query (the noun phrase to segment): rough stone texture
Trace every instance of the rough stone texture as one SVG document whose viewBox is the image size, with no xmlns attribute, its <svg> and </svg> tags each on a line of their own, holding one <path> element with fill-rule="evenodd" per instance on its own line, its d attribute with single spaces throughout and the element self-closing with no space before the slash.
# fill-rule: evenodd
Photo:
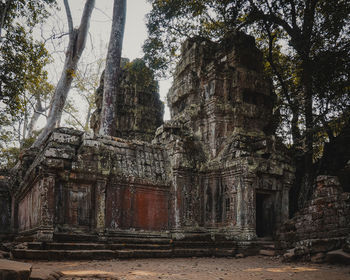
<svg viewBox="0 0 350 280">
<path fill-rule="evenodd" d="M 56 129 L 50 136 L 40 151 L 28 151 L 24 155 L 17 171 L 18 182 L 13 205 L 13 224 L 20 240 L 57 241 L 62 234 L 79 241 L 89 237 L 112 243 L 114 237 L 126 235 L 141 238 L 165 237 L 172 241 L 172 251 L 162 252 L 168 256 L 170 252 L 176 256 L 207 255 L 233 255 L 243 252 L 249 255 L 257 237 L 272 237 L 279 225 L 288 219 L 288 194 L 293 178 L 294 169 L 274 135 L 272 110 L 274 97 L 270 90 L 270 82 L 262 74 L 262 55 L 256 47 L 253 38 L 242 33 L 237 33 L 219 43 L 191 39 L 184 44 L 181 60 L 176 70 L 173 86 L 168 96 L 172 119 L 157 129 L 156 135 L 152 143 L 137 140 L 139 132 L 148 141 L 152 133 L 146 128 L 136 129 L 131 116 L 141 117 L 154 111 L 155 103 L 146 97 L 145 104 L 137 99 L 138 88 L 131 87 L 132 83 L 121 91 L 117 113 L 118 135 L 124 138 L 94 135 L 64 128 Z M 128 254 L 132 252 L 101 250 L 101 257 Z M 154 252 L 144 250 L 134 255 L 154 256 Z M 155 124 L 148 123 L 148 118 L 143 122 L 154 129 Z M 33 254 L 42 254 L 40 250 L 31 250 Z M 144 113 L 131 115 L 140 109 Z M 18 250 L 17 254 L 25 254 L 25 250 Z"/>
<path fill-rule="evenodd" d="M 5 280 L 29 280 L 29 277 L 32 269 L 32 265 L 30 264 L 0 259 L 0 279 Z"/>
<path fill-rule="evenodd" d="M 345 244 L 343 245 L 343 249 L 345 252 L 350 253 L 350 233 L 345 241 Z"/>
<path fill-rule="evenodd" d="M 323 253 L 334 250 L 347 247 L 346 239 L 350 232 L 350 193 L 342 192 L 342 188 L 339 184 L 337 177 L 327 176 L 318 176 L 313 197 L 306 207 L 299 212 L 291 219 L 286 222 L 280 229 L 277 236 L 277 245 L 278 249 L 282 249 L 295 248 L 295 255 L 300 258 L 307 259 L 318 253 Z"/>
<path fill-rule="evenodd" d="M 9 190 L 9 183 L 8 172 L 2 171 L 0 171 L 0 240 L 4 239 L 8 236 L 11 231 L 11 198 Z"/>
<path fill-rule="evenodd" d="M 334 263 L 340 263 L 348 265 L 350 265 L 350 254 L 345 252 L 344 251 L 339 249 L 340 250 L 335 250 L 327 253 L 326 256 L 326 258 L 327 262 Z"/>
<path fill-rule="evenodd" d="M 121 63 L 123 68 L 120 79 L 119 86 L 117 90 L 117 101 L 115 108 L 117 113 L 116 120 L 116 129 L 113 136 L 120 137 L 126 139 L 136 139 L 150 142 L 153 138 L 156 130 L 163 122 L 164 104 L 159 100 L 158 85 L 154 79 L 153 74 L 145 65 L 141 59 L 137 59 L 131 62 L 123 58 Z M 95 133 L 99 133 L 100 115 L 102 108 L 102 102 L 104 83 L 104 72 L 101 77 L 100 85 L 96 92 L 96 111 L 92 114 L 91 126 Z"/>
<path fill-rule="evenodd" d="M 30 280 L 56 280 L 61 279 L 61 278 L 63 275 L 63 273 L 54 271 L 52 269 L 48 269 L 36 268 L 34 267 L 30 275 Z"/>
</svg>

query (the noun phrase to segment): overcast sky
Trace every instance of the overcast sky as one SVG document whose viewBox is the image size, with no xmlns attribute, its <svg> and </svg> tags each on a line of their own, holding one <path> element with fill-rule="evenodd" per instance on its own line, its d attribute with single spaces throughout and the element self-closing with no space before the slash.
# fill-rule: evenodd
<svg viewBox="0 0 350 280">
<path fill-rule="evenodd" d="M 143 43 L 147 36 L 147 32 L 145 22 L 145 16 L 151 10 L 151 5 L 145 0 L 127 0 L 127 12 L 123 46 L 122 56 L 131 60 L 143 56 L 142 47 Z M 81 60 L 86 62 L 94 60 L 101 57 L 105 58 L 110 34 L 113 4 L 113 0 L 96 0 L 95 8 L 92 14 L 90 29 L 90 36 Z M 68 30 L 63 0 L 58 0 L 60 11 L 55 13 L 50 19 L 49 23 L 43 28 L 44 37 L 48 37 L 54 32 L 59 34 Z M 62 63 L 64 59 L 63 50 L 67 45 L 67 41 L 59 40 L 52 40 L 55 46 L 48 44 L 48 47 L 51 52 L 57 51 L 54 56 L 56 62 L 51 69 L 53 79 L 58 79 L 62 69 Z M 82 12 L 84 6 L 85 0 L 69 0 L 70 7 L 72 12 L 74 27 L 79 25 Z M 165 101 L 166 95 L 171 83 L 169 81 L 160 81 L 160 93 L 162 101 Z M 165 115 L 165 119 L 169 119 L 169 113 L 167 109 Z M 85 111 L 83 107 L 81 111 Z"/>
</svg>

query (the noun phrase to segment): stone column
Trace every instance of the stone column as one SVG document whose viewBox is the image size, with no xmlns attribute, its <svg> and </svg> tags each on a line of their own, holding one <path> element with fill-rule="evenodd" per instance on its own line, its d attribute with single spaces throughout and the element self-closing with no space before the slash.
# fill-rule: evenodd
<svg viewBox="0 0 350 280">
<path fill-rule="evenodd" d="M 11 232 L 15 234 L 18 232 L 18 205 L 17 198 L 13 195 L 12 194 L 11 201 L 11 223 L 10 228 L 11 226 Z"/>
<path fill-rule="evenodd" d="M 281 205 L 282 203 L 281 212 L 281 224 L 288 220 L 289 218 L 289 192 L 290 186 L 286 187 L 285 185 L 282 190 L 282 198 Z"/>
<path fill-rule="evenodd" d="M 55 182 L 56 182 L 54 174 L 48 174 L 43 177 L 40 182 L 41 202 L 41 214 L 40 227 L 37 233 L 37 241 L 53 241 L 54 228 L 55 206 L 54 196 L 55 188 Z"/>
<path fill-rule="evenodd" d="M 104 180 L 99 180 L 96 182 L 95 195 L 95 219 L 96 231 L 98 235 L 102 238 L 103 234 L 105 230 L 105 221 L 106 201 L 106 188 L 107 182 Z"/>
<path fill-rule="evenodd" d="M 240 183 L 237 189 L 237 226 L 240 231 L 240 236 L 242 240 L 251 240 L 256 238 L 256 220 L 255 197 L 255 192 L 253 180 L 251 178 L 243 177 L 240 179 Z"/>
</svg>

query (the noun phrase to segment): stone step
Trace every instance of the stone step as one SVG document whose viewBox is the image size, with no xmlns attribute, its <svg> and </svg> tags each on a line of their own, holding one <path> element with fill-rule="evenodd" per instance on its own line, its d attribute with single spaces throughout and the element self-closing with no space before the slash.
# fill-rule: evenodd
<svg viewBox="0 0 350 280">
<path fill-rule="evenodd" d="M 145 244 L 147 243 L 141 244 L 131 244 L 127 243 L 125 244 L 106 244 L 106 248 L 113 249 L 111 250 L 130 249 L 140 249 L 157 250 L 161 249 L 162 250 L 168 250 L 172 248 L 173 247 L 170 243 L 168 244 Z"/>
<path fill-rule="evenodd" d="M 259 254 L 265 256 L 275 256 L 276 254 L 277 253 L 273 250 L 267 250 L 263 249 L 259 251 Z"/>
<path fill-rule="evenodd" d="M 173 252 L 173 256 L 176 257 L 209 257 L 213 256 L 218 257 L 234 257 L 236 253 L 236 249 L 218 248 L 174 248 Z"/>
<path fill-rule="evenodd" d="M 337 250 L 331 251 L 326 254 L 326 261 L 330 263 L 336 263 L 341 264 L 350 265 L 350 253 L 348 253 L 344 251 L 341 249 Z"/>
<path fill-rule="evenodd" d="M 102 250 L 107 249 L 106 244 L 94 243 L 56 243 L 52 242 L 48 243 L 44 242 L 28 242 L 27 245 L 27 249 L 32 250 Z"/>
<path fill-rule="evenodd" d="M 113 243 L 170 243 L 170 238 L 157 235 L 134 235 L 130 234 L 114 235 L 112 234 L 107 237 L 107 241 Z M 54 240 L 57 242 L 61 242 L 72 243 L 70 242 L 79 243 L 85 243 L 90 242 L 99 243 L 97 235 L 78 234 L 58 233 L 54 233 Z"/>
<path fill-rule="evenodd" d="M 140 238 L 134 237 L 136 238 L 130 237 L 108 237 L 107 241 L 105 242 L 112 244 L 169 244 L 171 243 L 171 239 L 167 238 Z"/>
<path fill-rule="evenodd" d="M 54 236 L 54 240 L 58 242 L 75 242 L 80 243 L 93 242 L 97 242 L 98 240 L 97 236 L 96 235 L 82 234 L 77 234 L 59 233 L 55 233 Z"/>
<path fill-rule="evenodd" d="M 136 249 L 114 250 L 44 250 L 22 249 L 16 249 L 12 251 L 13 255 L 16 259 L 54 260 L 88 260 L 92 259 L 97 260 L 103 260 L 119 258 L 119 259 L 138 258 L 158 258 L 181 257 L 208 257 L 212 256 L 223 257 L 232 257 L 236 254 L 234 249 L 213 248 L 176 248 L 172 249 Z"/>
<path fill-rule="evenodd" d="M 88 259 L 101 260 L 113 259 L 118 257 L 116 252 L 112 250 L 40 250 L 20 249 L 16 249 L 12 251 L 14 258 L 19 259 L 47 260 L 84 260 Z"/>
<path fill-rule="evenodd" d="M 270 250 L 275 250 L 275 245 L 273 244 L 265 244 L 261 245 L 262 250 L 263 249 Z"/>
<path fill-rule="evenodd" d="M 234 242 L 230 241 L 213 241 L 209 242 L 201 241 L 191 241 L 185 240 L 187 241 L 174 241 L 173 243 L 174 247 L 187 248 L 204 248 L 202 247 L 209 248 L 235 248 L 236 246 L 236 244 Z"/>
<path fill-rule="evenodd" d="M 135 244 L 125 243 L 127 244 L 122 243 L 118 244 L 98 243 L 53 243 L 31 242 L 27 244 L 27 248 L 31 250 L 108 250 L 131 249 L 171 249 L 172 245 L 170 244 L 149 244 L 143 243 Z"/>
<path fill-rule="evenodd" d="M 173 252 L 171 249 L 165 250 L 154 250 L 156 249 L 150 250 L 145 250 L 138 249 L 134 250 L 117 250 L 118 258 L 167 258 L 172 257 Z"/>
<path fill-rule="evenodd" d="M 129 250 L 37 250 L 21 249 L 17 249 L 12 251 L 13 255 L 16 259 L 24 259 L 47 260 L 88 260 L 92 259 L 97 260 L 103 260 L 119 258 L 164 258 L 172 256 L 172 250 L 145 250 L 141 249 Z"/>
<path fill-rule="evenodd" d="M 13 261 L 8 260 L 0 259 L 0 279 L 3 280 L 27 279 L 29 279 L 30 274 L 32 269 L 32 265 L 30 264 Z"/>
<path fill-rule="evenodd" d="M 208 248 L 174 248 L 173 252 L 173 256 L 176 257 L 208 257 L 213 255 L 213 250 Z"/>
</svg>

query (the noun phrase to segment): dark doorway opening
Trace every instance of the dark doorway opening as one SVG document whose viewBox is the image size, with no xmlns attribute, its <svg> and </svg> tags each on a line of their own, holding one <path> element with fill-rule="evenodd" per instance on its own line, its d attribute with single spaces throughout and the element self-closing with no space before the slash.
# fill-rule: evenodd
<svg viewBox="0 0 350 280">
<path fill-rule="evenodd" d="M 274 226 L 274 210 L 273 197 L 271 194 L 261 193 L 256 193 L 256 233 L 258 237 L 271 237 L 273 236 Z"/>
</svg>

